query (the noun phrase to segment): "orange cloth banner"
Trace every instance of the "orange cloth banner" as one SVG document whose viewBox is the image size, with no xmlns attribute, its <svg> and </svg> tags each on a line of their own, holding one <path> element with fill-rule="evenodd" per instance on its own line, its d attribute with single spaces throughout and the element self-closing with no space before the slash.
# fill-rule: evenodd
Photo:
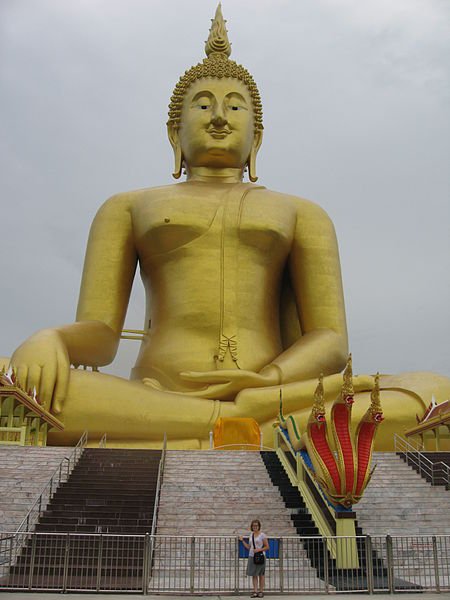
<svg viewBox="0 0 450 600">
<path fill-rule="evenodd" d="M 214 448 L 225 446 L 224 450 L 254 450 L 258 452 L 261 440 L 261 434 L 259 426 L 255 419 L 251 418 L 218 418 L 215 424 L 213 434 Z"/>
</svg>

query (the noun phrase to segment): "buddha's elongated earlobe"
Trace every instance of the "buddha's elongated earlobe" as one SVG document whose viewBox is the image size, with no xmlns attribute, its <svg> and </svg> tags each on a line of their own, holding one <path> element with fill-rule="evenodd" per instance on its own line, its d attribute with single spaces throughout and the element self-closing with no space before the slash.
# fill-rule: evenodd
<svg viewBox="0 0 450 600">
<path fill-rule="evenodd" d="M 181 175 L 182 171 L 182 165 L 183 161 L 182 157 L 181 146 L 179 143 L 174 149 L 174 171 L 172 175 L 175 179 L 179 179 Z"/>
<path fill-rule="evenodd" d="M 258 130 L 255 132 L 253 144 L 250 153 L 248 161 L 248 170 L 249 178 L 251 182 L 256 182 L 258 178 L 256 174 L 256 157 L 262 142 L 263 133 L 262 130 Z"/>
<path fill-rule="evenodd" d="M 178 126 L 170 122 L 167 124 L 167 128 L 169 140 L 174 152 L 174 171 L 172 175 L 175 179 L 179 179 L 182 173 L 183 159 L 181 148 L 181 145 L 178 133 Z"/>
</svg>

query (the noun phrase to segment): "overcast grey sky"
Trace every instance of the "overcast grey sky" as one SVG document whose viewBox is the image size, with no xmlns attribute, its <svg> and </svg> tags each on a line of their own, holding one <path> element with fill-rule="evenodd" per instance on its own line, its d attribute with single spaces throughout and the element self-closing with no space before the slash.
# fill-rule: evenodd
<svg viewBox="0 0 450 600">
<path fill-rule="evenodd" d="M 251 71 L 260 87 L 264 107 L 265 137 L 258 162 L 259 182 L 273 189 L 310 198 L 328 211 L 335 224 L 339 240 L 351 347 L 356 372 L 430 370 L 450 375 L 450 125 L 449 120 L 450 2 L 445 0 L 224 0 L 223 8 L 233 49 L 232 57 Z M 0 354 L 9 355 L 20 342 L 37 329 L 73 321 L 89 226 L 99 205 L 114 192 L 171 183 L 172 157 L 165 130 L 167 104 L 174 84 L 185 69 L 200 61 L 216 1 L 206 0 L 0 0 L 0 131 L 2 306 Z M 123 340 L 117 359 L 107 371 L 128 377 L 139 343 Z M 144 297 L 137 277 L 126 323 L 130 329 L 143 327 Z"/>
</svg>

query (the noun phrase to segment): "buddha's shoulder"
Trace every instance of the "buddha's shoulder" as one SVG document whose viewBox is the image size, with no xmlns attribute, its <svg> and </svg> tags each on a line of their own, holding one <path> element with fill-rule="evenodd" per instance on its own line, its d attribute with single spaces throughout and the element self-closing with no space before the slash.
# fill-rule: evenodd
<svg viewBox="0 0 450 600">
<path fill-rule="evenodd" d="M 326 211 L 318 204 L 308 199 L 298 196 L 293 195 L 270 190 L 266 188 L 259 188 L 258 190 L 262 197 L 268 200 L 276 202 L 284 206 L 291 207 L 297 214 L 300 218 L 314 219 L 326 221 L 330 221 L 330 218 Z"/>
<path fill-rule="evenodd" d="M 177 188 L 177 184 L 172 184 L 168 185 L 149 188 L 142 188 L 115 194 L 106 200 L 100 207 L 99 212 L 107 211 L 126 210 L 132 209 L 143 202 L 149 202 L 153 200 L 158 200 L 173 196 Z"/>
</svg>

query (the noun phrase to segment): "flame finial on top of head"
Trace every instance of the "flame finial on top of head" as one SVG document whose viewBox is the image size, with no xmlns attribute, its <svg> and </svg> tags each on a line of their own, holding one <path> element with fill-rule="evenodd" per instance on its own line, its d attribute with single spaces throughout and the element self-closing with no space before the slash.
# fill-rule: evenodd
<svg viewBox="0 0 450 600">
<path fill-rule="evenodd" d="M 210 30 L 208 39 L 205 44 L 205 52 L 208 58 L 216 55 L 219 56 L 223 56 L 227 59 L 231 54 L 231 45 L 228 39 L 226 26 L 226 22 L 223 17 L 220 2 L 217 7 L 214 19 L 212 19 L 212 24 Z"/>
</svg>

